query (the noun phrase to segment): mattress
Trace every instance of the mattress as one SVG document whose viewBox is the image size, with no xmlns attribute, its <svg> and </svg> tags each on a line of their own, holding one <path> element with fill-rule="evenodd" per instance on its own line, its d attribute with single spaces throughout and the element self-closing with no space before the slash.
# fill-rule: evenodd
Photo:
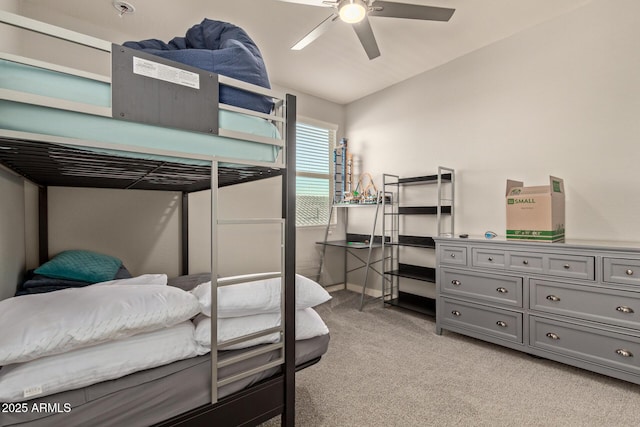
<svg viewBox="0 0 640 427">
<path fill-rule="evenodd" d="M 275 162 L 279 151 L 277 146 L 201 133 L 124 121 L 97 115 L 18 102 L 2 99 L 0 103 L 0 129 L 46 135 L 80 141 L 88 141 L 129 146 L 137 150 L 144 149 L 173 151 L 200 156 L 214 156 L 264 162 Z M 0 88 L 98 107 L 111 107 L 111 85 L 106 82 L 7 61 L 0 59 Z M 280 138 L 277 127 L 268 120 L 231 111 L 219 110 L 219 128 L 269 138 Z M 177 161 L 176 158 L 153 154 L 127 153 L 127 156 L 148 159 Z M 208 164 L 207 160 L 184 159 L 179 162 L 193 164 Z M 113 150 L 107 149 L 100 151 L 113 154 Z"/>
<path fill-rule="evenodd" d="M 211 355 L 204 355 L 132 374 L 118 379 L 25 402 L 27 412 L 7 411 L 0 412 L 0 426 L 45 427 L 62 426 L 66 427 L 79 426 L 105 427 L 110 426 L 148 426 L 211 402 Z M 329 334 L 296 342 L 296 365 L 300 366 L 323 355 L 328 348 Z M 275 360 L 279 355 L 280 350 L 276 350 L 218 370 L 220 380 L 237 372 Z M 223 387 L 219 391 L 219 399 L 257 383 L 277 373 L 281 367 L 276 367 Z M 218 352 L 220 362 L 246 350 Z"/>
</svg>

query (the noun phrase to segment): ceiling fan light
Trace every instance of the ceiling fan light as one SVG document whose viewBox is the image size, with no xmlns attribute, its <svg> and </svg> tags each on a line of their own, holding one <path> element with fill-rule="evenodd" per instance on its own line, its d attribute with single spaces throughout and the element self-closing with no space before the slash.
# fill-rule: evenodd
<svg viewBox="0 0 640 427">
<path fill-rule="evenodd" d="M 347 23 L 357 23 L 361 21 L 365 18 L 367 9 L 366 4 L 361 0 L 342 0 L 339 4 L 338 9 L 341 20 Z"/>
</svg>

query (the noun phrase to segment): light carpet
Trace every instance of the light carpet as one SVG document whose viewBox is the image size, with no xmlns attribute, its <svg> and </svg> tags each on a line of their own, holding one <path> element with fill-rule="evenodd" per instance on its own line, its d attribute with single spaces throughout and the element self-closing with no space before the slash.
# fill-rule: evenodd
<svg viewBox="0 0 640 427">
<path fill-rule="evenodd" d="M 330 329 L 331 339 L 328 351 L 319 363 L 296 373 L 296 426 L 632 426 L 640 426 L 640 386 L 526 354 L 446 331 L 440 336 L 435 334 L 435 320 L 397 308 L 383 308 L 380 300 L 366 305 L 362 312 L 358 311 L 360 294 L 344 290 L 332 293 L 332 300 L 316 308 Z M 264 427 L 280 426 L 280 418 L 265 423 Z"/>
</svg>

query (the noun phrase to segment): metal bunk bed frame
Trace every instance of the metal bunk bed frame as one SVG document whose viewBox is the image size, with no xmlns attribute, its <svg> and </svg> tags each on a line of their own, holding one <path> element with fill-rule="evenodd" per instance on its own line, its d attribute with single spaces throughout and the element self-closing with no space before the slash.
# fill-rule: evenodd
<svg viewBox="0 0 640 427">
<path fill-rule="evenodd" d="M 211 277 L 218 277 L 218 227 L 228 224 L 261 223 L 280 224 L 282 232 L 281 251 L 281 273 L 251 275 L 255 279 L 277 276 L 282 278 L 282 308 L 284 322 L 279 327 L 226 342 L 216 347 L 212 345 L 212 402 L 159 423 L 158 426 L 203 425 L 255 425 L 278 415 L 282 415 L 282 425 L 293 426 L 295 410 L 295 307 L 295 150 L 296 97 L 289 94 L 282 96 L 274 91 L 218 75 L 219 83 L 275 98 L 275 114 L 265 114 L 221 104 L 219 108 L 263 118 L 277 122 L 282 141 L 221 129 L 217 133 L 225 137 L 274 145 L 282 148 L 277 161 L 272 163 L 113 144 L 0 129 L 0 163 L 39 186 L 39 253 L 41 261 L 48 260 L 47 221 L 47 186 L 75 186 L 176 191 L 182 191 L 182 256 L 183 275 L 188 271 L 188 196 L 190 192 L 211 188 Z M 220 219 L 218 213 L 218 187 L 251 181 L 282 174 L 282 218 L 228 219 Z M 217 377 L 218 364 L 215 350 L 274 332 L 281 332 L 281 342 L 248 353 L 230 364 L 278 347 L 282 356 L 276 361 L 221 381 Z M 0 10 L 0 22 L 110 53 L 116 45 L 92 37 Z M 0 88 L 0 99 L 80 112 L 114 118 L 111 108 L 104 108 Z M 217 401 L 218 387 L 246 376 L 279 365 L 282 373 Z M 86 147 L 209 161 L 211 166 L 198 166 L 152 160 L 143 160 L 85 151 Z M 52 64 L 0 52 L 0 59 L 90 78 L 97 76 Z M 75 172 L 83 176 L 75 177 L 61 176 L 49 157 L 53 149 L 58 156 L 75 160 Z M 216 319 L 217 287 L 240 282 L 222 278 L 212 282 L 212 318 Z M 95 168 L 96 163 L 114 166 L 108 176 Z M 217 343 L 216 322 L 212 322 L 212 343 Z M 316 362 L 312 361 L 299 369 Z"/>
</svg>

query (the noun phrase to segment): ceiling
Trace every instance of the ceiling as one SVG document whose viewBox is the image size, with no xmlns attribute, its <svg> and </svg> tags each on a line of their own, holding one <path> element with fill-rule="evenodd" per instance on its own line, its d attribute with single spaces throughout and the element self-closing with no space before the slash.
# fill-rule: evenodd
<svg viewBox="0 0 640 427">
<path fill-rule="evenodd" d="M 245 29 L 261 49 L 272 84 L 319 97 L 340 104 L 347 104 L 538 24 L 587 4 L 592 0 L 402 0 L 406 3 L 454 8 L 456 12 L 448 23 L 377 17 L 369 18 L 382 55 L 374 60 L 368 59 L 352 28 L 343 22 L 336 22 L 328 32 L 301 51 L 291 51 L 290 47 L 331 14 L 331 9 L 271 0 L 192 0 L 180 2 L 165 0 L 128 0 L 136 9 L 135 13 L 119 17 L 110 0 L 20 0 L 21 6 L 27 12 L 39 11 L 37 18 L 62 26 L 60 15 L 65 16 L 64 26 L 118 43 L 153 38 L 167 41 L 176 36 L 183 36 L 188 28 L 206 18 L 230 22 Z"/>
</svg>

